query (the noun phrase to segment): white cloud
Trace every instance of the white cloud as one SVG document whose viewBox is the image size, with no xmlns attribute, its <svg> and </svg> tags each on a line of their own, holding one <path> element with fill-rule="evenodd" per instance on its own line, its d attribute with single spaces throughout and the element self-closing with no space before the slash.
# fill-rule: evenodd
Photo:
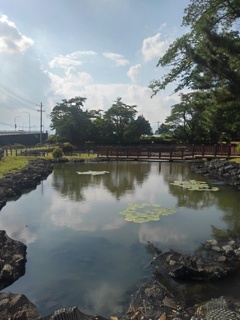
<svg viewBox="0 0 240 320">
<path fill-rule="evenodd" d="M 55 57 L 50 61 L 49 66 L 52 68 L 57 67 L 66 69 L 67 68 L 70 66 L 78 66 L 84 64 L 83 57 L 96 55 L 96 52 L 92 51 L 76 51 L 66 55 L 60 55 Z"/>
<path fill-rule="evenodd" d="M 62 77 L 50 72 L 48 72 L 48 74 L 52 82 L 51 86 L 51 90 L 55 96 L 61 96 L 64 98 L 71 98 L 79 95 L 79 91 L 83 89 L 84 86 L 89 85 L 92 83 L 92 78 L 90 74 L 86 72 L 78 72 L 75 68 L 71 66 L 72 67 L 66 68 L 65 75 Z"/>
<path fill-rule="evenodd" d="M 78 60 L 70 59 L 61 55 L 59 56 L 54 58 L 49 64 L 50 68 L 58 67 L 63 68 L 65 68 L 69 66 L 78 65 L 82 65 L 83 63 L 83 62 Z"/>
<path fill-rule="evenodd" d="M 130 67 L 129 72 L 128 70 L 127 75 L 131 78 L 132 82 L 135 82 L 138 74 L 140 73 L 141 68 L 141 64 L 137 64 L 137 65 Z"/>
<path fill-rule="evenodd" d="M 169 39 L 161 41 L 161 33 L 157 33 L 155 36 L 144 39 L 141 51 L 144 58 L 147 61 L 154 60 L 152 59 L 158 58 L 164 54 L 169 46 L 171 42 Z"/>
<path fill-rule="evenodd" d="M 24 52 L 30 47 L 34 44 L 32 39 L 27 37 L 21 33 L 13 22 L 9 21 L 7 16 L 3 15 L 2 15 L 0 19 L 0 52 L 14 53 L 17 52 Z"/>
<path fill-rule="evenodd" d="M 103 56 L 115 62 L 115 64 L 117 67 L 124 66 L 130 63 L 129 62 L 129 61 L 122 56 L 122 55 L 110 52 L 106 52 L 102 54 L 104 55 Z"/>
</svg>

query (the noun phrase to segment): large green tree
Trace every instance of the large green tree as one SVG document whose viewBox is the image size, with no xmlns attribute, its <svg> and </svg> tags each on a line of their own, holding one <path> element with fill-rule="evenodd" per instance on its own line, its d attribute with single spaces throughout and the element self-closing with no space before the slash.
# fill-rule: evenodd
<svg viewBox="0 0 240 320">
<path fill-rule="evenodd" d="M 135 105 L 130 105 L 123 103 L 121 98 L 117 98 L 116 102 L 105 112 L 104 118 L 108 124 L 109 127 L 111 127 L 112 133 L 116 138 L 116 142 L 120 143 L 121 144 L 125 142 L 126 134 L 129 130 L 129 126 L 134 122 L 135 117 L 137 113 Z"/>
<path fill-rule="evenodd" d="M 80 97 L 76 97 L 68 100 L 63 99 L 61 103 L 57 103 L 57 104 L 53 109 L 50 115 L 51 121 L 51 129 L 55 130 L 58 141 L 68 141 L 75 145 L 82 145 L 85 141 L 89 139 L 92 126 L 91 119 L 95 116 L 96 112 L 94 111 L 83 110 L 83 105 L 87 98 Z"/>
<path fill-rule="evenodd" d="M 175 92 L 179 92 L 183 89 L 190 89 L 194 91 L 207 93 L 211 98 L 206 103 L 206 107 L 215 111 L 211 114 L 218 114 L 218 118 L 219 132 L 219 138 L 225 134 L 230 140 L 239 137 L 240 113 L 240 93 L 239 89 L 240 83 L 240 38 L 239 34 L 240 0 L 192 0 L 186 9 L 183 19 L 183 26 L 187 27 L 189 32 L 176 40 L 159 60 L 158 67 L 168 67 L 169 72 L 159 80 L 153 80 L 150 86 L 155 94 L 160 90 L 164 90 L 168 84 L 177 81 Z M 212 100 L 212 104 L 208 103 Z M 180 103 L 183 105 L 184 101 Z"/>
<path fill-rule="evenodd" d="M 107 138 L 111 143 L 118 144 L 128 144 L 138 142 L 141 135 L 146 134 L 152 134 L 152 130 L 149 121 L 146 120 L 142 114 L 136 118 L 137 112 L 135 105 L 130 105 L 123 103 L 121 98 L 117 98 L 116 102 L 106 111 L 104 115 L 102 120 L 103 120 L 108 131 Z"/>
</svg>

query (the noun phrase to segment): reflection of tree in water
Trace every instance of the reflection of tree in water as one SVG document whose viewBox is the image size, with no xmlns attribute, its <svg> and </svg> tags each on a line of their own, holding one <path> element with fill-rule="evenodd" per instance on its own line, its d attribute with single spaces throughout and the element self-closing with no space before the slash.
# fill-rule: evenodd
<svg viewBox="0 0 240 320">
<path fill-rule="evenodd" d="M 170 185 L 169 188 L 169 192 L 178 199 L 177 206 L 180 207 L 192 208 L 198 210 L 196 209 L 201 209 L 212 206 L 216 203 L 216 193 L 218 192 L 204 191 L 193 191 L 185 189 L 181 187 Z"/>
<path fill-rule="evenodd" d="M 55 167 L 53 173 L 53 187 L 60 192 L 62 195 L 67 196 L 76 201 L 80 201 L 84 200 L 84 194 L 83 190 L 91 186 L 95 187 L 102 185 L 112 194 L 118 199 L 127 192 L 134 190 L 137 185 L 141 185 L 148 176 L 151 169 L 151 164 L 147 163 L 123 162 L 112 162 L 110 163 L 88 164 L 82 164 L 81 167 L 73 165 L 60 165 Z M 108 171 L 109 173 L 102 175 L 93 176 L 91 175 L 78 175 L 76 171 Z"/>
<path fill-rule="evenodd" d="M 161 171 L 163 178 L 169 185 L 169 191 L 172 195 L 178 199 L 177 206 L 180 207 L 184 207 L 196 209 L 201 209 L 212 206 L 216 202 L 217 192 L 205 191 L 190 191 L 179 186 L 175 186 L 170 184 L 171 182 L 176 181 L 180 181 L 197 180 L 204 181 L 204 176 L 191 172 L 190 165 L 185 163 L 169 163 L 168 166 L 163 166 Z"/>
<path fill-rule="evenodd" d="M 203 175 L 192 172 L 189 164 L 179 163 L 170 163 L 167 165 L 161 167 L 161 172 L 164 180 L 169 183 L 169 192 L 178 199 L 177 205 L 180 207 L 184 207 L 196 209 L 201 209 L 215 205 L 220 211 L 225 212 L 222 219 L 228 226 L 228 230 L 221 230 L 212 225 L 212 233 L 215 238 L 219 238 L 225 236 L 235 235 L 240 233 L 240 221 L 239 192 L 236 187 L 220 185 L 219 187 L 220 191 L 215 192 L 207 191 L 189 191 L 180 187 L 171 185 L 170 182 L 175 181 L 200 180 L 208 182 L 206 178 Z M 208 184 L 212 187 L 211 183 Z"/>
<path fill-rule="evenodd" d="M 131 191 L 135 189 L 136 185 L 141 185 L 148 176 L 150 172 L 151 168 L 151 163 L 136 163 L 130 162 L 112 162 L 112 169 L 109 175 L 106 176 L 103 183 L 106 188 L 118 199 L 127 192 Z"/>
<path fill-rule="evenodd" d="M 224 212 L 222 219 L 227 225 L 227 230 L 221 230 L 213 226 L 212 227 L 212 231 L 215 238 L 219 238 L 225 236 L 238 235 L 239 237 L 240 231 L 240 217 L 239 194 L 239 189 L 238 191 L 235 187 L 229 186 L 222 186 L 222 190 L 221 194 L 222 195 L 217 198 L 217 204 L 218 208 Z"/>
<path fill-rule="evenodd" d="M 69 165 L 61 165 L 55 167 L 53 173 L 53 185 L 54 189 L 58 190 L 61 194 L 65 196 L 69 196 L 72 200 L 79 201 L 80 201 L 84 200 L 83 189 L 88 187 L 89 184 L 91 180 L 91 176 L 86 175 L 81 180 L 76 172 L 76 168 L 72 167 Z"/>
</svg>

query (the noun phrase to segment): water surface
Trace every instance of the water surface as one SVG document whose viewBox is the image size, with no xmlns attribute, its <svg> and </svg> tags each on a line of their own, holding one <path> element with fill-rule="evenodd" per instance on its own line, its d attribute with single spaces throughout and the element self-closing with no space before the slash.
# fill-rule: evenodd
<svg viewBox="0 0 240 320">
<path fill-rule="evenodd" d="M 42 316 L 49 314 L 57 308 L 76 305 L 84 312 L 91 314 L 100 314 L 107 317 L 124 312 L 131 296 L 138 286 L 152 271 L 150 263 L 152 256 L 148 251 L 147 243 L 151 242 L 164 251 L 171 249 L 191 253 L 200 248 L 202 242 L 228 229 L 239 232 L 239 193 L 234 187 L 226 186 L 190 171 L 189 165 L 185 163 L 153 162 L 129 162 L 65 164 L 56 166 L 52 174 L 33 191 L 24 195 L 16 201 L 9 202 L 0 212 L 0 228 L 6 230 L 8 235 L 27 244 L 27 257 L 26 274 L 6 290 L 15 293 L 24 293 L 39 309 Z M 124 217 L 118 213 L 124 211 L 131 203 L 144 204 L 159 204 L 164 208 L 174 208 L 176 213 L 168 216 L 164 216 L 158 221 L 139 224 L 124 221 Z M 219 185 L 219 192 L 207 192 L 189 191 L 169 184 L 175 180 L 188 180 L 191 179 L 206 181 L 212 186 Z M 213 291 L 218 294 L 226 291 L 229 281 L 219 286 L 214 284 Z M 80 175 L 76 173 L 90 171 L 109 171 L 102 175 Z"/>
</svg>

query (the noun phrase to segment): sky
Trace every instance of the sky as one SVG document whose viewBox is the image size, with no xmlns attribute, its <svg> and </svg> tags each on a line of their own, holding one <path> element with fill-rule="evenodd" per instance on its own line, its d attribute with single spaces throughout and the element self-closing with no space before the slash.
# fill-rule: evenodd
<svg viewBox="0 0 240 320">
<path fill-rule="evenodd" d="M 136 105 L 137 115 L 143 115 L 149 122 L 154 132 L 171 112 L 171 107 L 179 101 L 179 94 L 173 94 L 174 83 L 153 97 L 149 85 L 152 80 L 161 78 L 168 70 L 157 66 L 158 60 L 166 51 L 171 43 L 178 37 L 187 32 L 181 25 L 184 12 L 191 0 L 17 0 L 1 0 L 0 7 L 0 108 L 1 112 L 0 121 L 0 130 L 8 131 L 21 130 L 39 131 L 42 112 L 43 131 L 50 130 L 50 113 L 55 105 L 65 99 L 70 99 L 79 96 L 87 98 L 83 108 L 107 111 L 120 96 L 123 102 L 130 105 Z"/>
</svg>

